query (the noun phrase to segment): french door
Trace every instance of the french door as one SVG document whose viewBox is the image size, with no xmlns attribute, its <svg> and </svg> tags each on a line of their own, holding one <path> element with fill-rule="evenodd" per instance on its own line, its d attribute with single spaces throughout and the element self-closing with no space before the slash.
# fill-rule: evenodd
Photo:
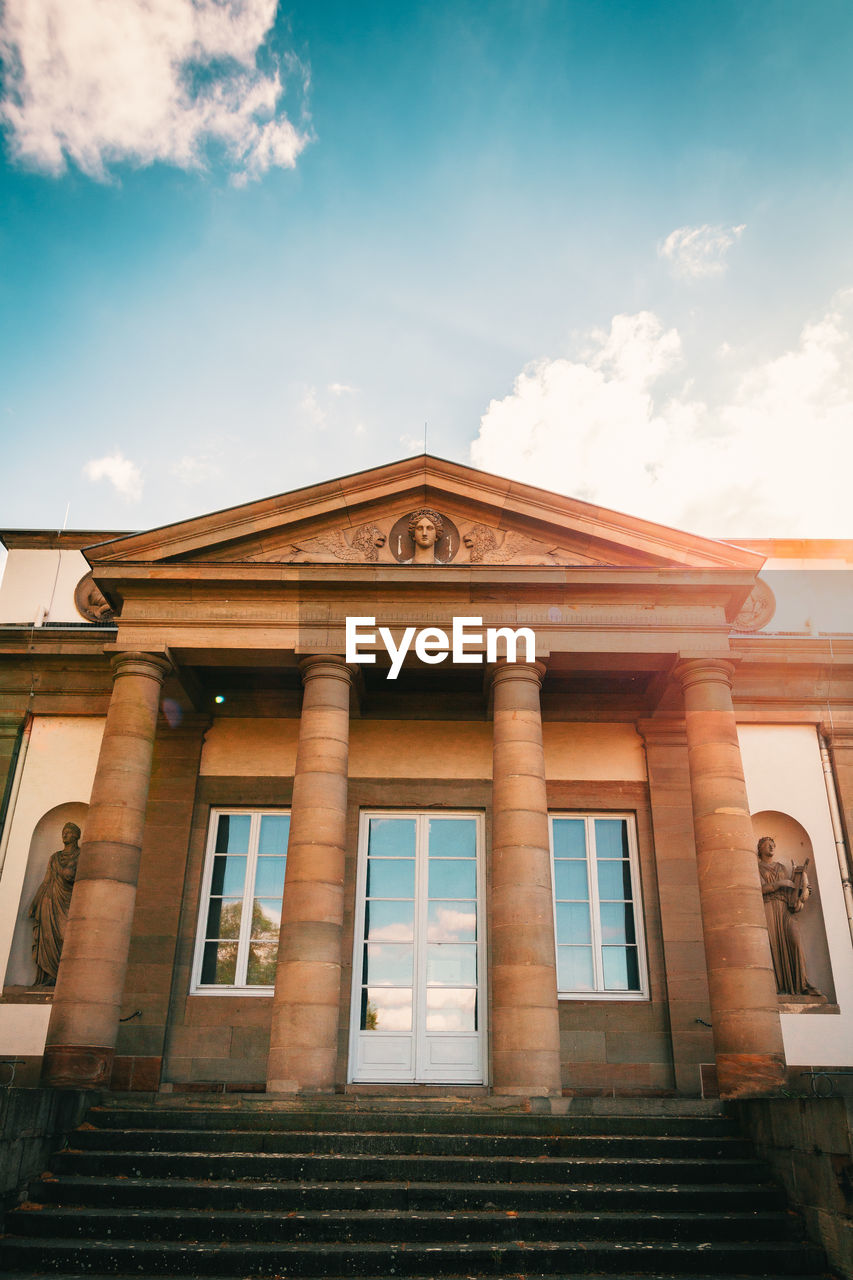
<svg viewBox="0 0 853 1280">
<path fill-rule="evenodd" d="M 476 814 L 443 811 L 439 813 L 389 812 L 362 813 L 360 834 L 351 1025 L 350 1079 L 357 1081 L 484 1083 L 484 948 L 482 898 L 482 819 Z"/>
</svg>

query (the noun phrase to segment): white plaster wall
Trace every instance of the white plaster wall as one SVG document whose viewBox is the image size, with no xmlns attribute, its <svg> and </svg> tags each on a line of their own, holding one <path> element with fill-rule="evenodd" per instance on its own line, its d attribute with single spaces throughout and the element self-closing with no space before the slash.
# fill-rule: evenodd
<svg viewBox="0 0 853 1280">
<path fill-rule="evenodd" d="M 0 587 L 0 623 L 16 623 L 33 624 L 41 609 L 45 610 L 45 622 L 84 622 L 74 603 L 74 591 L 79 581 L 89 570 L 89 566 L 80 550 L 12 549 L 8 554 Z"/>
<path fill-rule="evenodd" d="M 781 1021 L 786 1056 L 789 1066 L 829 1065 L 853 1067 L 853 952 L 844 903 L 816 730 L 813 726 L 745 725 L 738 728 L 751 813 L 773 810 L 790 815 L 802 825 L 811 840 L 814 856 L 814 877 L 810 866 L 809 877 L 818 881 L 837 1000 L 840 1015 L 782 1014 Z"/>
<path fill-rule="evenodd" d="M 9 836 L 4 864 L 0 876 L 0 973 L 6 975 L 17 919 L 22 908 L 22 897 L 33 833 L 43 814 L 60 805 L 89 803 L 105 720 L 97 717 L 35 717 L 14 811 L 10 816 Z M 0 1005 L 0 1043 L 7 1054 L 39 1054 L 42 1050 L 48 1017 L 42 1006 Z M 37 1049 L 30 1047 L 39 1034 L 43 1037 Z"/>
</svg>

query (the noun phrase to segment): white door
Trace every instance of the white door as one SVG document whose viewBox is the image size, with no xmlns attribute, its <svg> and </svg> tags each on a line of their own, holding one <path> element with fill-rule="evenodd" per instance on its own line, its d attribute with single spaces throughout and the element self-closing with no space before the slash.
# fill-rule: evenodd
<svg viewBox="0 0 853 1280">
<path fill-rule="evenodd" d="M 446 812 L 425 814 L 376 812 L 361 815 L 354 961 L 350 1077 L 353 1081 L 484 1083 L 484 941 L 482 925 L 482 824 L 479 815 Z"/>
</svg>

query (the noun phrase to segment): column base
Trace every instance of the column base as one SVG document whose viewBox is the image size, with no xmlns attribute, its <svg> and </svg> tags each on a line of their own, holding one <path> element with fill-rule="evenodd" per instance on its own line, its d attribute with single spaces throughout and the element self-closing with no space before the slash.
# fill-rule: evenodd
<svg viewBox="0 0 853 1280">
<path fill-rule="evenodd" d="M 781 1096 L 786 1084 L 787 1070 L 784 1056 L 773 1054 L 719 1054 L 716 1059 L 720 1098 L 725 1099 L 739 1099 Z"/>
<path fill-rule="evenodd" d="M 46 1087 L 82 1089 L 99 1089 L 109 1087 L 113 1068 L 114 1049 L 91 1046 L 47 1046 L 44 1053 L 41 1078 L 41 1084 Z"/>
</svg>

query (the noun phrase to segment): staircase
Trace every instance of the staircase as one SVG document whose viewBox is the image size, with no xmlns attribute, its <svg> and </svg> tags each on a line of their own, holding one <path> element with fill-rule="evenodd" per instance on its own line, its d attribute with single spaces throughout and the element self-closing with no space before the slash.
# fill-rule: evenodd
<svg viewBox="0 0 853 1280">
<path fill-rule="evenodd" d="M 479 1103 L 420 1103 L 341 1099 L 282 1109 L 267 1101 L 237 1105 L 111 1105 L 93 1110 L 19 1208 L 10 1213 L 0 1248 L 0 1271 L 12 1280 L 25 1276 L 246 1277 L 526 1277 L 693 1278 L 824 1276 L 823 1253 L 803 1239 L 801 1224 L 731 1121 L 709 1104 L 629 1103 L 635 1114 L 594 1115 L 592 1101 L 575 1100 L 568 1116 L 495 1111 Z"/>
</svg>

